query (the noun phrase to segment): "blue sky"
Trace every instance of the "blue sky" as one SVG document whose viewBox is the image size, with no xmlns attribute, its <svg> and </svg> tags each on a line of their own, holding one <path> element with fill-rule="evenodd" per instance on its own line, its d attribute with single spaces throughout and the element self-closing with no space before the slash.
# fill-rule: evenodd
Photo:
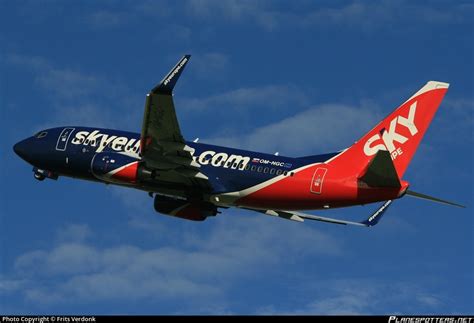
<svg viewBox="0 0 474 323">
<path fill-rule="evenodd" d="M 470 1 L 198 1 L 0 1 L 1 184 L 0 213 L 0 313 L 190 314 L 197 313 L 260 314 L 290 314 L 473 313 L 473 208 L 474 7 Z M 39 182 L 33 179 L 31 167 L 14 155 L 11 145 L 42 128 L 63 125 L 101 126 L 140 132 L 145 95 L 184 53 L 194 55 L 175 90 L 175 100 L 182 131 L 189 141 L 199 136 L 201 141 L 294 156 L 322 153 L 346 148 L 429 80 L 450 82 L 450 89 L 405 176 L 414 190 L 468 204 L 468 209 L 460 210 L 407 197 L 395 202 L 377 227 L 366 229 L 317 223 L 295 223 L 233 209 L 203 223 L 193 223 L 156 214 L 146 193 L 69 179 Z M 358 221 L 372 212 L 376 205 L 315 213 Z"/>
</svg>

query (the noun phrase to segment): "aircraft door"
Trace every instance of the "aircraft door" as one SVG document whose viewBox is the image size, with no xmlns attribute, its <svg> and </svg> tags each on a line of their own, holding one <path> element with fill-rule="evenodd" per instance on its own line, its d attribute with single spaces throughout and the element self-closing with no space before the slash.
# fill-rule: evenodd
<svg viewBox="0 0 474 323">
<path fill-rule="evenodd" d="M 57 144 L 56 146 L 56 150 L 60 151 L 64 151 L 66 150 L 69 139 L 75 128 L 64 128 L 58 138 Z"/>
<path fill-rule="evenodd" d="M 321 194 L 323 188 L 324 178 L 327 172 L 327 168 L 322 167 L 318 167 L 315 171 L 311 182 L 310 191 L 315 194 Z"/>
<path fill-rule="evenodd" d="M 76 128 L 64 128 L 59 135 L 56 145 L 55 150 L 58 152 L 63 152 L 58 155 L 61 160 L 60 161 L 61 168 L 62 167 L 65 169 L 69 169 L 72 155 L 71 149 L 67 149 L 69 141 L 75 129 Z"/>
</svg>

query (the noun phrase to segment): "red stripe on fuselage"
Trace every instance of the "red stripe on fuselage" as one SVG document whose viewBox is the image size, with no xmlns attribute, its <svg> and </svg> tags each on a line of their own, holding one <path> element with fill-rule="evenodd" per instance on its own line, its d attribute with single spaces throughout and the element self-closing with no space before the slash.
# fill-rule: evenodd
<svg viewBox="0 0 474 323">
<path fill-rule="evenodd" d="M 407 183 L 404 184 L 402 189 L 395 188 L 375 188 L 361 187 L 358 182 L 356 174 L 345 177 L 341 177 L 334 167 L 330 164 L 316 164 L 297 172 L 292 176 L 285 177 L 278 181 L 260 189 L 241 198 L 236 201 L 236 205 L 259 208 L 291 210 L 301 210 L 320 209 L 328 206 L 332 208 L 363 204 L 398 198 L 403 188 L 406 189 Z M 313 177 L 316 170 L 321 167 L 327 168 L 327 172 L 322 184 L 323 188 L 320 194 L 316 194 L 311 191 Z"/>
<path fill-rule="evenodd" d="M 135 183 L 137 180 L 137 178 L 138 162 L 133 162 L 111 176 L 114 179 L 122 182 Z"/>
</svg>

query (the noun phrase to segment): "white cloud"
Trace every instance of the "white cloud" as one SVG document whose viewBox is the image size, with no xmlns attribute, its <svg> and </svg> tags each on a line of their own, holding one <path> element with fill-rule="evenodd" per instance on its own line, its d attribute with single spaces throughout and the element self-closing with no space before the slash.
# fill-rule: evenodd
<svg viewBox="0 0 474 323">
<path fill-rule="evenodd" d="M 103 29 L 108 28 L 116 27 L 122 25 L 127 22 L 128 22 L 131 17 L 126 12 L 99 10 L 88 14 L 85 18 L 85 22 L 91 26 L 95 28 Z"/>
<path fill-rule="evenodd" d="M 77 71 L 73 71 L 68 69 L 60 69 L 49 67 L 42 73 L 37 76 L 36 80 L 39 85 L 44 88 L 50 90 L 52 95 L 59 99 L 65 99 L 65 100 L 77 98 L 93 94 L 101 86 L 106 85 L 106 82 L 100 82 L 96 76 L 86 75 Z"/>
<path fill-rule="evenodd" d="M 142 232 L 152 237 L 164 237 L 172 239 L 172 235 L 169 235 L 169 229 L 159 221 L 157 221 L 157 217 L 164 216 L 156 212 L 151 217 L 149 212 L 153 212 L 153 199 L 142 191 L 132 190 L 130 188 L 117 186 L 109 186 L 108 188 L 112 194 L 119 198 L 121 203 L 129 210 L 128 215 L 128 224 L 131 228 L 140 230 Z"/>
<path fill-rule="evenodd" d="M 259 13 L 262 8 L 260 2 L 248 0 L 227 0 L 223 1 L 205 0 L 188 0 L 186 6 L 188 13 L 193 16 L 205 18 L 213 18 L 218 17 L 237 20 L 253 14 Z"/>
<path fill-rule="evenodd" d="M 97 264 L 95 260 L 98 256 L 97 252 L 93 247 L 80 243 L 60 243 L 57 247 L 50 251 L 38 250 L 26 253 L 18 257 L 15 262 L 15 269 L 23 272 L 28 275 L 46 275 L 67 274 L 88 272 L 93 270 Z"/>
<path fill-rule="evenodd" d="M 203 1 L 189 0 L 186 6 L 189 15 L 202 20 L 207 20 L 219 18 L 234 22 L 252 21 L 268 31 L 272 31 L 282 26 L 296 26 L 300 27 L 317 26 L 329 26 L 333 25 L 348 26 L 369 31 L 378 26 L 387 26 L 405 21 L 436 24 L 465 22 L 471 17 L 474 10 L 474 6 L 469 3 L 463 3 L 447 6 L 434 6 L 430 4 L 422 4 L 403 1 L 379 1 L 375 2 L 357 1 L 344 2 L 335 5 L 331 2 L 331 6 L 318 4 L 316 7 L 313 2 L 300 2 L 296 8 L 289 8 L 273 1 L 237 1 L 233 0 L 223 1 L 215 1 L 211 0 Z"/>
<path fill-rule="evenodd" d="M 448 146 L 452 145 L 452 138 L 461 138 L 465 145 L 472 145 L 474 142 L 473 128 L 474 129 L 474 98 L 465 98 L 449 99 L 449 97 L 441 107 L 441 112 L 439 117 L 439 123 L 443 126 L 436 131 L 440 134 L 439 139 L 445 141 Z M 465 136 L 465 134 L 471 132 L 471 136 Z"/>
<path fill-rule="evenodd" d="M 446 114 L 451 117 L 446 119 L 444 124 L 454 124 L 457 126 L 461 125 L 466 126 L 472 129 L 474 122 L 474 99 L 470 98 L 447 98 L 443 101 L 440 112 Z"/>
<path fill-rule="evenodd" d="M 368 278 L 358 278 L 356 279 L 328 279 L 323 282 L 319 281 L 310 283 L 303 287 L 307 296 L 306 302 L 301 302 L 299 307 L 285 310 L 277 309 L 273 305 L 269 305 L 258 310 L 257 314 L 274 314 L 309 315 L 377 315 L 386 314 L 387 308 L 391 309 L 392 313 L 396 314 L 397 309 L 404 312 L 405 314 L 423 312 L 432 312 L 443 303 L 441 299 L 429 292 L 429 287 L 419 281 L 417 282 L 406 281 L 398 282 L 384 282 Z"/>
<path fill-rule="evenodd" d="M 54 117 L 50 119 L 48 124 L 37 125 L 42 128 L 64 124 L 74 125 L 83 124 L 92 126 L 115 127 L 122 125 L 130 125 L 130 120 L 136 120 L 136 124 L 139 128 L 141 114 L 137 114 L 136 110 L 130 109 L 131 103 L 141 102 L 139 97 L 135 98 L 128 86 L 121 82 L 104 76 L 97 75 L 68 67 L 59 67 L 40 57 L 11 54 L 7 56 L 7 62 L 17 66 L 31 71 L 35 83 L 48 99 L 55 111 Z M 113 111 L 106 107 L 114 107 Z M 122 118 L 116 118 L 120 114 Z"/>
<path fill-rule="evenodd" d="M 436 307 L 442 305 L 442 301 L 437 297 L 432 295 L 419 293 L 416 297 L 416 301 L 420 303 L 421 304 L 426 305 L 432 307 Z"/>
<path fill-rule="evenodd" d="M 169 42 L 174 42 L 178 43 L 187 42 L 192 40 L 192 29 L 188 27 L 174 23 L 170 23 L 162 27 L 159 31 L 157 35 L 158 40 L 165 39 Z M 172 35 L 172 37 L 169 36 Z"/>
<path fill-rule="evenodd" d="M 142 0 L 129 3 L 122 3 L 120 7 L 114 5 L 110 6 L 106 3 L 101 3 L 101 9 L 85 13 L 81 18 L 81 23 L 85 22 L 90 28 L 99 30 L 117 28 L 133 23 L 139 23 L 144 19 L 156 19 L 161 21 L 167 17 L 177 9 L 171 2 L 152 0 Z M 167 24 L 170 25 L 171 21 Z"/>
<path fill-rule="evenodd" d="M 299 1 L 297 6 L 288 6 L 286 2 L 263 0 L 258 1 L 240 0 L 190 0 L 177 2 L 165 1 L 142 0 L 127 4 L 122 8 L 112 5 L 103 4 L 99 10 L 86 11 L 78 17 L 78 22 L 98 30 L 118 28 L 132 24 L 138 24 L 145 19 L 154 19 L 168 26 L 174 25 L 179 27 L 165 27 L 165 30 L 177 30 L 177 37 L 183 40 L 188 40 L 195 31 L 183 25 L 176 25 L 175 16 L 180 16 L 184 19 L 196 19 L 200 24 L 205 23 L 212 28 L 217 20 L 235 24 L 247 24 L 252 23 L 266 31 L 275 31 L 281 28 L 290 26 L 300 28 L 334 26 L 345 26 L 369 31 L 381 26 L 395 26 L 399 29 L 409 25 L 402 22 L 413 22 L 433 24 L 454 24 L 469 21 L 474 9 L 474 5 L 468 2 L 451 4 L 415 3 L 403 0 L 393 1 L 388 0 L 367 2 L 360 0 L 322 3 L 309 1 Z M 60 15 L 64 9 L 59 6 L 49 6 L 48 10 L 44 10 L 44 6 L 31 5 L 22 7 L 23 14 L 29 23 L 41 23 L 53 15 Z M 158 36 L 163 39 L 169 39 L 170 33 L 161 31 Z"/>
<path fill-rule="evenodd" d="M 186 4 L 186 11 L 189 16 L 199 19 L 202 21 L 219 19 L 223 19 L 229 22 L 253 21 L 266 30 L 271 31 L 279 24 L 283 22 L 281 21 L 288 16 L 284 11 L 279 11 L 272 8 L 270 1 L 227 0 L 222 1 L 204 0 L 189 0 Z"/>
<path fill-rule="evenodd" d="M 259 275 L 281 263 L 317 255 L 333 256 L 341 253 L 341 242 L 316 229 L 262 216 L 263 217 L 242 217 L 238 219 L 228 218 L 223 221 L 217 221 L 208 235 L 194 235 L 189 232 L 174 232 L 177 241 L 168 245 L 160 245 L 154 248 L 144 248 L 126 244 L 107 247 L 99 247 L 87 242 L 60 242 L 51 249 L 44 249 L 28 252 L 18 257 L 15 262 L 15 270 L 17 274 L 28 278 L 22 289 L 30 301 L 43 303 L 100 301 L 115 299 L 168 299 L 178 297 L 195 297 L 201 299 L 203 303 L 213 297 L 221 295 L 241 277 Z"/>
<path fill-rule="evenodd" d="M 241 88 L 223 93 L 202 98 L 180 99 L 180 108 L 183 110 L 195 111 L 223 109 L 224 106 L 226 111 L 233 110 L 236 114 L 244 108 L 247 113 L 249 109 L 264 105 L 268 110 L 268 114 L 277 109 L 305 105 L 308 101 L 308 97 L 302 90 L 292 85 L 265 85 L 267 86 Z"/>
<path fill-rule="evenodd" d="M 1 275 L 0 276 L 0 295 L 5 294 L 9 292 L 16 291 L 20 289 L 25 285 L 26 281 L 27 280 L 21 279 L 10 279 L 6 278 Z"/>
<path fill-rule="evenodd" d="M 321 8 L 311 12 L 302 20 L 304 24 L 317 25 L 327 24 L 344 25 L 367 30 L 373 30 L 378 26 L 390 26 L 405 21 L 434 24 L 453 23 L 458 23 L 468 20 L 473 11 L 474 7 L 470 4 L 459 4 L 448 6 L 434 6 L 428 3 L 424 4 L 408 2 L 403 0 L 395 1 L 385 0 L 375 2 L 355 1 L 339 7 L 325 8 Z M 403 27 L 403 25 L 398 26 Z"/>
<path fill-rule="evenodd" d="M 312 314 L 335 315 L 358 315 L 367 314 L 367 307 L 370 303 L 371 294 L 364 290 L 360 290 L 353 294 L 343 294 L 325 299 L 321 299 L 312 303 L 308 304 L 306 308 L 296 313 L 301 314 Z"/>
<path fill-rule="evenodd" d="M 214 80 L 218 79 L 222 79 L 226 76 L 226 72 L 228 68 L 229 62 L 229 56 L 225 54 L 217 52 L 207 52 L 209 53 L 197 54 L 193 54 L 192 63 L 190 67 L 196 70 L 196 76 L 201 79 L 210 79 Z"/>
<path fill-rule="evenodd" d="M 220 136 L 205 141 L 216 144 L 270 152 L 278 151 L 284 154 L 314 154 L 339 150 L 351 145 L 365 133 L 381 119 L 378 112 L 371 107 L 355 107 L 338 104 L 324 104 L 312 108 L 272 124 L 264 126 L 244 135 Z"/>
<path fill-rule="evenodd" d="M 90 237 L 92 233 L 90 229 L 87 225 L 83 224 L 69 224 L 63 228 L 58 230 L 57 237 L 59 241 L 76 242 L 81 242 L 86 240 Z"/>
</svg>

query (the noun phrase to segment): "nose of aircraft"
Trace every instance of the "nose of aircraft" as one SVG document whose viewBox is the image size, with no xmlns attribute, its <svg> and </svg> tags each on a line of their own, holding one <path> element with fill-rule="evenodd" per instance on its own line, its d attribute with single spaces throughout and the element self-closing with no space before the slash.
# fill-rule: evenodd
<svg viewBox="0 0 474 323">
<path fill-rule="evenodd" d="M 14 152 L 20 157 L 25 160 L 29 159 L 28 158 L 28 152 L 26 140 L 22 140 L 14 145 L 13 148 Z"/>
</svg>

